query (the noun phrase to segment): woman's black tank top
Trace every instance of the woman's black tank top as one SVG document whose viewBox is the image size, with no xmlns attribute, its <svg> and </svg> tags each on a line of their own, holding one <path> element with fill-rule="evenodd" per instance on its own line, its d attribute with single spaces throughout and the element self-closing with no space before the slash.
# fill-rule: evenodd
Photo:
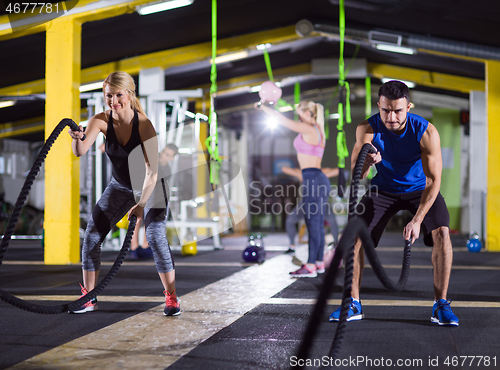
<svg viewBox="0 0 500 370">
<path fill-rule="evenodd" d="M 131 189 L 132 187 L 130 176 L 128 160 L 129 155 L 133 149 L 142 144 L 139 132 L 139 120 L 137 111 L 134 111 L 133 123 L 131 136 L 128 142 L 123 146 L 119 144 L 113 126 L 112 111 L 110 114 L 107 128 L 107 132 L 105 144 L 105 151 L 112 163 L 112 175 L 119 183 Z"/>
</svg>

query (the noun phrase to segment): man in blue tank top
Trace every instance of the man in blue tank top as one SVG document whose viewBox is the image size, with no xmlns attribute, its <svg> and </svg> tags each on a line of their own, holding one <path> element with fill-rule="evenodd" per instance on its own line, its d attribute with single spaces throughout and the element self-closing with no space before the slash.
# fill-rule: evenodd
<svg viewBox="0 0 500 370">
<path fill-rule="evenodd" d="M 378 174 L 372 179 L 372 186 L 359 203 L 356 210 L 357 215 L 365 221 L 376 247 L 390 218 L 400 210 L 409 210 L 414 216 L 404 229 L 404 237 L 412 243 L 419 238 L 422 229 L 425 244 L 433 247 L 432 256 L 435 302 L 432 309 L 431 322 L 447 326 L 459 326 L 459 321 L 452 311 L 447 297 L 447 293 L 452 263 L 452 247 L 449 232 L 449 214 L 444 199 L 440 193 L 442 163 L 439 133 L 433 125 L 418 115 L 410 113 L 409 89 L 403 82 L 393 80 L 382 85 L 379 90 L 379 113 L 360 124 L 356 131 L 356 142 L 351 156 L 353 168 L 363 145 L 370 142 L 378 152 L 366 156 L 362 171 L 361 178 L 366 178 L 371 166 L 375 165 Z M 351 294 L 351 303 L 347 321 L 361 320 L 363 316 L 359 293 L 364 262 L 364 251 L 358 238 L 355 246 L 354 269 Z M 339 321 L 340 307 L 330 317 L 330 321 Z"/>
</svg>

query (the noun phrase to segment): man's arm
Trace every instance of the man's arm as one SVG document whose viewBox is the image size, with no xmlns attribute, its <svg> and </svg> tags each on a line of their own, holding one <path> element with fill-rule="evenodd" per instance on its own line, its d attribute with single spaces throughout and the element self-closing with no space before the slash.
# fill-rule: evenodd
<svg viewBox="0 0 500 370">
<path fill-rule="evenodd" d="M 422 152 L 421 156 L 423 169 L 426 177 L 426 186 L 422 194 L 419 207 L 413 218 L 405 228 L 405 237 L 408 241 L 411 237 L 412 243 L 419 237 L 420 230 L 420 226 L 425 216 L 433 204 L 440 190 L 442 171 L 442 162 L 440 141 L 440 137 L 438 131 L 430 122 L 428 127 L 424 133 L 420 142 Z"/>
<path fill-rule="evenodd" d="M 329 178 L 338 176 L 339 172 L 339 168 L 335 168 L 323 167 L 325 168 L 321 168 L 321 170 L 325 175 L 325 176 Z"/>
<path fill-rule="evenodd" d="M 356 142 L 354 146 L 353 150 L 351 154 L 351 173 L 355 166 L 357 159 L 362 148 L 364 144 L 369 143 L 371 144 L 373 140 L 373 130 L 368 121 L 364 121 L 357 126 L 356 133 Z M 361 175 L 361 180 L 367 177 L 371 166 L 381 161 L 381 154 L 378 152 L 374 154 L 367 154 L 363 167 Z"/>
<path fill-rule="evenodd" d="M 302 181 L 302 171 L 298 168 L 292 168 L 287 166 L 283 166 L 281 169 L 283 173 L 298 178 L 299 181 Z M 325 168 L 321 168 L 321 171 L 329 178 L 333 177 L 338 176 L 339 172 L 339 168 L 335 168 L 323 167 Z"/>
<path fill-rule="evenodd" d="M 287 166 L 283 166 L 281 169 L 283 173 L 298 178 L 299 181 L 302 181 L 302 171 L 298 168 L 292 168 Z"/>
</svg>

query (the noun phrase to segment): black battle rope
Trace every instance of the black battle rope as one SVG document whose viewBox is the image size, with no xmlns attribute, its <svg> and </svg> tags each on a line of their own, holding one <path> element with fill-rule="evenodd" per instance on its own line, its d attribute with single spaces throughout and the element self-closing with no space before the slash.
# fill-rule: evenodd
<svg viewBox="0 0 500 370">
<path fill-rule="evenodd" d="M 349 219 L 338 245 L 335 250 L 334 256 L 323 280 L 323 285 L 305 331 L 296 356 L 299 369 L 304 366 L 318 328 L 321 322 L 324 310 L 331 291 L 334 285 L 336 276 L 340 268 L 342 258 L 344 258 L 345 269 L 344 290 L 339 321 L 329 355 L 332 363 L 337 357 L 344 337 L 348 313 L 351 301 L 351 293 L 354 259 L 354 246 L 357 236 L 361 241 L 368 259 L 376 275 L 384 286 L 391 291 L 400 292 L 405 286 L 409 276 L 411 245 L 407 240 L 405 244 L 402 271 L 398 283 L 393 283 L 384 270 L 376 253 L 373 240 L 363 220 L 354 216 L 357 199 L 357 193 L 363 165 L 367 154 L 376 152 L 372 144 L 364 144 L 358 156 L 353 172 L 349 205 Z"/>
<path fill-rule="evenodd" d="M 18 298 L 5 291 L 0 289 L 0 299 L 14 306 L 27 311 L 43 314 L 57 314 L 75 310 L 79 308 L 84 304 L 93 299 L 105 288 L 118 271 L 129 249 L 136 222 L 136 216 L 132 216 L 129 225 L 123 245 L 112 267 L 108 273 L 98 285 L 94 289 L 84 296 L 72 302 L 56 306 L 46 306 L 33 304 Z M 0 265 L 9 245 L 14 229 L 20 215 L 23 206 L 27 198 L 32 185 L 51 147 L 63 129 L 68 126 L 74 131 L 79 131 L 79 128 L 73 120 L 69 119 L 63 119 L 57 126 L 46 141 L 36 159 L 26 179 L 17 201 L 0 245 Z"/>
</svg>

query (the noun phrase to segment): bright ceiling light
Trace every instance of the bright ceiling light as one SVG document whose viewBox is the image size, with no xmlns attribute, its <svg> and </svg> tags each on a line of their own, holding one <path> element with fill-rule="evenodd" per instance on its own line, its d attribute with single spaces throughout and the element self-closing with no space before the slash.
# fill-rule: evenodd
<svg viewBox="0 0 500 370">
<path fill-rule="evenodd" d="M 0 101 L 0 108 L 4 108 L 9 107 L 15 105 L 15 101 L 11 100 L 9 101 Z"/>
<path fill-rule="evenodd" d="M 264 43 L 266 44 L 260 44 L 256 46 L 256 49 L 259 50 L 264 50 L 269 48 L 273 45 L 269 43 Z"/>
<path fill-rule="evenodd" d="M 80 86 L 79 91 L 82 92 L 86 92 L 99 89 L 102 89 L 104 80 L 99 82 L 96 82 L 88 84 L 82 85 Z"/>
<path fill-rule="evenodd" d="M 382 83 L 385 83 L 392 80 L 396 80 L 401 82 L 407 85 L 409 89 L 410 88 L 414 88 L 416 84 L 414 82 L 397 79 L 391 78 L 383 78 L 381 79 Z"/>
<path fill-rule="evenodd" d="M 222 55 L 215 58 L 215 64 L 225 63 L 228 62 L 246 58 L 248 55 L 248 51 L 242 51 L 238 52 Z M 212 59 L 210 59 L 210 63 L 214 63 Z"/>
<path fill-rule="evenodd" d="M 415 53 L 415 50 L 411 48 L 395 45 L 387 44 L 379 43 L 381 44 L 376 44 L 375 47 L 379 50 L 393 52 L 411 55 Z"/>
<path fill-rule="evenodd" d="M 182 7 L 190 5 L 195 1 L 193 0 L 167 0 L 164 1 L 143 5 L 136 7 L 136 11 L 141 15 L 146 15 L 173 9 Z"/>
<path fill-rule="evenodd" d="M 267 127 L 273 130 L 279 125 L 277 119 L 274 117 L 268 117 L 266 121 L 266 122 Z"/>
</svg>

